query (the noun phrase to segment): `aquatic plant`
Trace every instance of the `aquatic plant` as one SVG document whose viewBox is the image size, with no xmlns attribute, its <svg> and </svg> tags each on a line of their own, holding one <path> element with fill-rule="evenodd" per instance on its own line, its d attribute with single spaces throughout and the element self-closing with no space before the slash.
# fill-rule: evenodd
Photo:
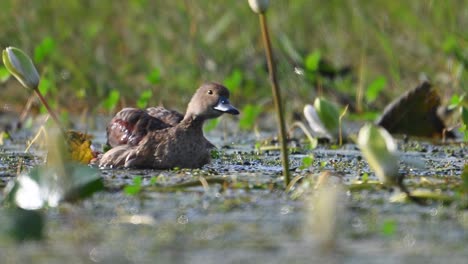
<svg viewBox="0 0 468 264">
<path fill-rule="evenodd" d="M 399 159 L 397 151 L 397 144 L 389 133 L 384 128 L 371 124 L 367 124 L 360 129 L 358 136 L 357 143 L 364 157 L 367 161 L 370 167 L 375 173 L 381 183 L 390 187 L 398 187 L 412 201 L 424 206 L 425 204 L 421 198 L 413 196 L 403 183 L 404 178 L 404 174 L 399 173 Z"/>
<path fill-rule="evenodd" d="M 63 130 L 63 128 L 59 119 L 55 113 L 53 112 L 48 103 L 39 90 L 40 78 L 39 74 L 31 59 L 21 50 L 17 48 L 13 47 L 8 47 L 2 51 L 2 58 L 5 66 L 8 70 L 25 88 L 32 89 L 36 94 L 46 108 L 51 117 L 53 118 L 57 125 Z"/>
<path fill-rule="evenodd" d="M 266 14 L 268 8 L 269 2 L 268 0 L 249 0 L 249 4 L 253 11 L 259 15 L 259 18 L 262 35 L 267 62 L 270 81 L 272 87 L 272 91 L 277 117 L 281 153 L 281 157 L 283 170 L 283 174 L 285 178 L 285 184 L 286 186 L 290 183 L 289 161 L 288 156 L 287 141 L 286 137 L 287 137 L 285 125 L 284 116 L 281 99 L 281 94 L 276 75 L 276 69 L 274 61 L 268 29 Z"/>
<path fill-rule="evenodd" d="M 346 115 L 347 111 L 347 106 L 341 114 L 338 109 L 334 104 L 322 97 L 317 97 L 314 101 L 313 105 L 306 104 L 304 108 L 304 115 L 308 123 L 310 128 L 315 136 L 320 137 L 324 137 L 333 140 L 339 139 L 340 145 L 342 142 L 343 135 L 342 122 L 342 118 Z"/>
<path fill-rule="evenodd" d="M 371 124 L 367 124 L 359 131 L 357 143 L 364 157 L 367 161 L 370 167 L 382 183 L 392 186 L 398 186 L 402 180 L 402 177 L 399 173 L 399 168 L 397 152 L 397 146 L 391 135 L 383 128 Z"/>
</svg>

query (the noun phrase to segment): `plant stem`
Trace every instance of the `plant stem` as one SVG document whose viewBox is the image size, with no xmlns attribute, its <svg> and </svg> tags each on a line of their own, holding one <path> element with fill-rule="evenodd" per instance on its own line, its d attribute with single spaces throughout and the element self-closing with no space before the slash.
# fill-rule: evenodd
<svg viewBox="0 0 468 264">
<path fill-rule="evenodd" d="M 40 100 L 46 108 L 49 114 L 56 123 L 56 125 L 60 128 L 63 133 L 64 131 L 64 130 L 63 126 L 62 126 L 60 121 L 56 115 L 52 110 L 47 102 L 38 89 L 34 89 L 34 90 L 36 94 L 39 98 Z"/>
<path fill-rule="evenodd" d="M 279 86 L 276 77 L 276 72 L 275 65 L 273 61 L 273 56 L 266 18 L 266 15 L 263 13 L 259 15 L 263 41 L 267 60 L 270 81 L 271 83 L 274 102 L 277 114 L 278 127 L 279 131 L 279 138 L 281 150 L 281 155 L 283 171 L 285 179 L 285 185 L 288 186 L 290 182 L 290 178 L 289 165 L 287 144 L 285 124 L 282 106 L 281 97 Z"/>
</svg>

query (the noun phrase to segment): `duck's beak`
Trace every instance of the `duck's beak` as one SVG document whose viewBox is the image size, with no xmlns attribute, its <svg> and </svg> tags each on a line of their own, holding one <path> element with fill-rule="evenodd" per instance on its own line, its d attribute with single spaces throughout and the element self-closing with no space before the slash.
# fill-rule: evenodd
<svg viewBox="0 0 468 264">
<path fill-rule="evenodd" d="M 228 113 L 234 115 L 238 115 L 239 113 L 239 112 L 235 107 L 230 104 L 229 100 L 225 97 L 220 97 L 219 101 L 218 102 L 214 107 L 214 109 L 224 113 Z"/>
</svg>

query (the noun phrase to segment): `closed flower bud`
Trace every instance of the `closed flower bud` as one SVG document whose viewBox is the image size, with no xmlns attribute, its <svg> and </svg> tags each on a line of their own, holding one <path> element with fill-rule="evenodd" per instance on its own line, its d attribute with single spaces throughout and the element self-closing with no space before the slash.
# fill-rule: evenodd
<svg viewBox="0 0 468 264">
<path fill-rule="evenodd" d="M 39 86 L 40 77 L 32 61 L 24 52 L 17 48 L 11 47 L 7 47 L 2 53 L 3 62 L 5 66 L 12 75 L 25 87 L 31 89 L 35 89 Z"/>
<path fill-rule="evenodd" d="M 255 13 L 259 13 L 260 14 L 265 13 L 268 8 L 269 4 L 269 0 L 248 0 L 249 4 L 251 8 Z"/>
<path fill-rule="evenodd" d="M 392 137 L 385 129 L 372 124 L 368 124 L 360 129 L 357 142 L 360 149 L 370 168 L 374 171 L 376 175 L 383 184 L 394 186 L 399 184 L 402 176 L 399 173 L 399 160 L 397 154 L 397 145 Z"/>
</svg>

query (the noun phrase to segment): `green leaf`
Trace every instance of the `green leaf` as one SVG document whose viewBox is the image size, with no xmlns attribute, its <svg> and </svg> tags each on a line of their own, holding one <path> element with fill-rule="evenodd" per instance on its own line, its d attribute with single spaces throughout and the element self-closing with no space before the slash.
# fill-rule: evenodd
<svg viewBox="0 0 468 264">
<path fill-rule="evenodd" d="M 314 72 L 318 71 L 321 57 L 321 52 L 318 50 L 315 51 L 307 56 L 305 60 L 305 66 L 308 71 L 310 71 Z"/>
<path fill-rule="evenodd" d="M 387 81 L 385 77 L 383 76 L 381 76 L 376 79 L 367 87 L 366 94 L 366 101 L 369 103 L 371 103 L 375 101 L 375 100 L 383 89 L 384 89 L 387 84 Z"/>
<path fill-rule="evenodd" d="M 211 158 L 214 159 L 219 159 L 221 156 L 221 154 L 219 150 L 217 149 L 212 149 L 210 153 Z"/>
<path fill-rule="evenodd" d="M 140 96 L 137 102 L 137 106 L 140 108 L 146 108 L 148 105 L 149 100 L 150 100 L 153 94 L 152 95 L 152 90 L 148 90 L 150 89 L 143 91 Z"/>
<path fill-rule="evenodd" d="M 445 53 L 451 53 L 459 49 L 458 48 L 457 40 L 454 35 L 450 35 L 450 36 L 446 38 L 444 42 L 442 47 Z"/>
<path fill-rule="evenodd" d="M 6 67 L 2 66 L 0 66 L 0 83 L 2 83 L 6 82 L 9 78 L 11 74 L 10 73 L 7 69 Z"/>
<path fill-rule="evenodd" d="M 369 179 L 369 174 L 367 173 L 363 173 L 362 178 L 362 182 L 367 182 Z"/>
<path fill-rule="evenodd" d="M 314 107 L 320 120 L 327 130 L 332 135 L 336 137 L 338 135 L 339 125 L 339 118 L 340 114 L 336 106 L 327 100 L 323 98 L 318 97 L 314 102 Z"/>
<path fill-rule="evenodd" d="M 459 96 L 458 94 L 454 94 L 450 99 L 450 103 L 448 107 L 449 109 L 453 109 L 459 106 L 463 103 L 464 96 Z"/>
<path fill-rule="evenodd" d="M 242 73 L 239 69 L 235 69 L 224 81 L 223 84 L 231 91 L 229 92 L 234 92 L 239 89 L 242 83 L 243 78 L 243 74 Z"/>
<path fill-rule="evenodd" d="M 51 90 L 52 84 L 52 82 L 47 78 L 42 78 L 39 84 L 39 86 L 38 88 L 40 92 L 43 96 L 47 95 L 47 93 Z"/>
<path fill-rule="evenodd" d="M 313 163 L 314 159 L 314 157 L 310 155 L 308 156 L 303 157 L 302 161 L 302 165 L 300 167 L 301 170 L 307 169 L 311 167 Z"/>
<path fill-rule="evenodd" d="M 240 128 L 243 130 L 250 130 L 255 124 L 256 120 L 258 116 L 261 112 L 262 108 L 260 105 L 256 105 L 248 104 L 243 108 L 241 117 L 239 121 Z"/>
<path fill-rule="evenodd" d="M 32 61 L 24 52 L 17 48 L 9 47 L 2 51 L 2 58 L 5 66 L 10 73 L 25 87 L 31 89 L 35 89 L 38 87 L 40 79 L 39 75 Z"/>
<path fill-rule="evenodd" d="M 156 185 L 158 181 L 158 177 L 154 176 L 152 176 L 150 180 L 150 184 L 151 186 L 155 186 Z"/>
<path fill-rule="evenodd" d="M 104 185 L 102 179 L 98 170 L 89 166 L 80 164 L 71 163 L 65 165 L 66 172 L 68 173 L 69 181 L 66 187 L 66 191 L 62 200 L 70 202 L 77 201 L 88 197 L 95 193 L 100 191 L 104 189 Z"/>
<path fill-rule="evenodd" d="M 147 80 L 152 84 L 154 85 L 158 84 L 161 80 L 160 72 L 158 68 L 154 68 L 147 76 Z"/>
<path fill-rule="evenodd" d="M 211 131 L 216 128 L 220 121 L 220 119 L 218 118 L 216 119 L 211 119 L 206 121 L 204 127 L 204 131 L 206 132 Z"/>
<path fill-rule="evenodd" d="M 45 222 L 44 216 L 43 212 L 36 210 L 25 210 L 20 208 L 14 207 L 15 208 L 10 208 L 6 211 L 6 215 L 8 220 L 7 227 L 7 231 L 10 236 L 14 239 L 19 242 L 30 240 L 39 240 L 43 238 Z"/>
<path fill-rule="evenodd" d="M 55 49 L 55 41 L 50 37 L 45 37 L 39 45 L 37 45 L 34 51 L 34 57 L 35 61 L 39 63 L 43 61 L 46 57 L 53 53 Z"/>
<path fill-rule="evenodd" d="M 397 230 L 397 222 L 393 219 L 388 219 L 384 221 L 381 227 L 381 231 L 382 235 L 389 237 L 395 235 Z"/>
<path fill-rule="evenodd" d="M 459 130 L 464 134 L 464 140 L 467 141 L 468 141 L 468 108 L 466 107 L 462 107 L 461 110 L 461 114 L 462 124 Z"/>
<path fill-rule="evenodd" d="M 118 90 L 112 90 L 108 96 L 103 102 L 103 106 L 106 110 L 111 111 L 116 108 L 118 101 L 119 103 L 120 95 L 120 94 Z"/>
<path fill-rule="evenodd" d="M 134 178 L 132 184 L 130 185 L 125 186 L 124 191 L 127 195 L 135 195 L 141 192 L 142 188 L 142 177 L 140 176 L 138 176 Z"/>
</svg>

